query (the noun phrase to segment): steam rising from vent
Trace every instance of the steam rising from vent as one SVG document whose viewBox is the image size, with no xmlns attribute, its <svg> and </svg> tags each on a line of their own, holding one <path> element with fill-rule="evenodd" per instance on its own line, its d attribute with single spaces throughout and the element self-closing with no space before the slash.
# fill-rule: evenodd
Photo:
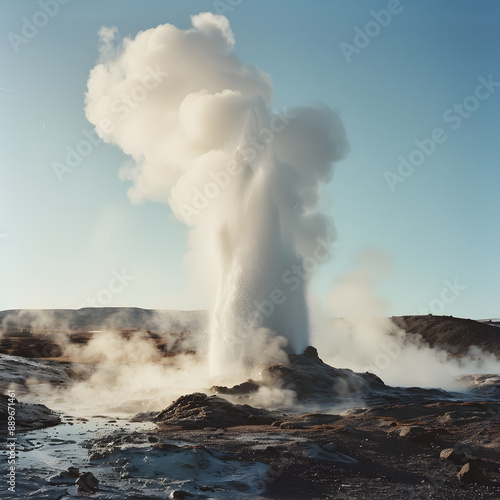
<svg viewBox="0 0 500 500">
<path fill-rule="evenodd" d="M 132 182 L 128 195 L 133 203 L 151 200 L 168 203 L 176 217 L 191 228 L 189 260 L 200 279 L 207 276 L 212 290 L 218 289 L 213 316 L 213 330 L 210 347 L 210 361 L 213 374 L 278 360 L 285 346 L 291 352 L 299 353 L 308 345 L 307 275 L 304 271 L 304 260 L 314 258 L 318 241 L 331 243 L 335 236 L 332 220 L 316 211 L 322 186 L 331 180 L 333 163 L 343 158 L 347 150 L 345 133 L 339 117 L 326 106 L 302 107 L 280 112 L 272 110 L 272 85 L 270 77 L 255 67 L 243 65 L 233 53 L 234 35 L 225 16 L 203 13 L 192 17 L 192 29 L 182 30 L 170 24 L 161 25 L 118 42 L 116 28 L 101 28 L 100 33 L 101 62 L 91 71 L 86 98 L 86 115 L 104 141 L 117 145 L 132 159 L 120 171 L 121 178 Z M 293 287 L 283 284 L 294 271 Z"/>
</svg>

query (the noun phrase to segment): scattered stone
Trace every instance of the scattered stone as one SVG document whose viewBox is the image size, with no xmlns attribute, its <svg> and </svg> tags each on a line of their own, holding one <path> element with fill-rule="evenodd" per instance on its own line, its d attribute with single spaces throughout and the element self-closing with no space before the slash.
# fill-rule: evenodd
<svg viewBox="0 0 500 500">
<path fill-rule="evenodd" d="M 69 467 L 68 469 L 48 478 L 47 481 L 50 484 L 72 484 L 74 481 L 74 479 L 79 477 L 79 469 L 74 467 Z"/>
<path fill-rule="evenodd" d="M 100 481 L 90 472 L 83 472 L 74 483 L 78 485 L 78 492 L 82 492 L 89 493 L 93 492 L 97 487 Z"/>
<path fill-rule="evenodd" d="M 457 474 L 458 480 L 462 482 L 477 484 L 482 485 L 488 485 L 492 482 L 483 474 L 478 465 L 474 462 L 467 462 L 461 469 Z"/>
<path fill-rule="evenodd" d="M 393 420 L 387 421 L 389 420 L 382 420 L 379 425 L 382 428 L 386 428 L 397 427 L 397 422 Z"/>
<path fill-rule="evenodd" d="M 68 467 L 67 471 L 70 477 L 77 478 L 79 475 L 79 469 L 75 467 Z"/>
<path fill-rule="evenodd" d="M 391 434 L 396 434 L 399 438 L 409 440 L 417 443 L 424 444 L 429 444 L 434 442 L 439 439 L 439 435 L 446 431 L 439 429 L 427 429 L 421 426 L 403 426 L 392 430 L 388 432 Z"/>
<path fill-rule="evenodd" d="M 186 498 L 193 497 L 194 495 L 186 491 L 182 490 L 176 490 L 169 495 L 169 498 L 174 499 L 178 499 L 182 500 Z"/>
<path fill-rule="evenodd" d="M 463 464 L 466 460 L 466 455 L 464 451 L 457 449 L 452 448 L 448 448 L 442 450 L 440 454 L 440 460 L 448 460 L 452 461 L 455 465 Z"/>
</svg>

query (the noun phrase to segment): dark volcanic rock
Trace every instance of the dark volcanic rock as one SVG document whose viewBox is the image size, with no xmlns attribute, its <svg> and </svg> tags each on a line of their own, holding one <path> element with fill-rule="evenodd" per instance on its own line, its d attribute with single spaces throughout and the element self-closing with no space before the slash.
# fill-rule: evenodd
<svg viewBox="0 0 500 500">
<path fill-rule="evenodd" d="M 313 402 L 323 404 L 345 403 L 349 401 L 353 404 L 372 406 L 390 403 L 402 403 L 410 401 L 422 403 L 444 400 L 450 398 L 450 394 L 440 389 L 424 389 L 416 387 L 404 388 L 387 386 L 377 375 L 368 372 L 362 373 L 355 372 L 349 369 L 336 368 L 322 362 L 315 347 L 309 346 L 301 355 L 288 354 L 288 364 L 280 364 L 272 365 L 264 369 L 261 374 L 261 380 L 255 381 L 251 380 L 230 388 L 222 386 L 215 386 L 210 389 L 216 393 L 242 396 L 249 395 L 255 392 L 261 387 L 270 387 L 288 390 L 294 392 L 299 402 Z"/>
<path fill-rule="evenodd" d="M 484 475 L 475 462 L 470 462 L 465 464 L 457 474 L 457 478 L 462 482 L 471 483 L 482 485 L 486 485 L 490 484 L 490 480 Z"/>
<path fill-rule="evenodd" d="M 395 429 L 392 433 L 397 435 L 399 438 L 412 441 L 418 443 L 427 444 L 432 443 L 439 440 L 440 435 L 446 432 L 444 429 L 427 428 L 420 426 L 416 425 L 414 426 L 404 426 L 401 428 Z"/>
<path fill-rule="evenodd" d="M 289 365 L 278 364 L 268 367 L 262 373 L 262 385 L 277 386 L 281 388 L 295 391 L 298 401 L 316 401 L 322 403 L 331 403 L 361 400 L 367 405 L 384 404 L 394 402 L 419 401 L 423 403 L 449 398 L 449 394 L 444 391 L 436 389 L 402 388 L 388 386 L 376 375 L 368 372 L 360 373 L 347 369 L 335 368 L 323 362 L 314 347 L 310 346 L 300 355 L 289 354 Z"/>
<path fill-rule="evenodd" d="M 200 393 L 193 393 L 179 398 L 168 407 L 156 415 L 153 420 L 159 424 L 182 426 L 187 428 L 228 427 L 247 425 L 270 425 L 280 417 L 276 413 L 246 405 L 233 404 L 224 399 L 214 396 L 210 396 Z"/>
<path fill-rule="evenodd" d="M 356 373 L 349 369 L 340 369 L 329 366 L 319 358 L 317 351 L 314 347 L 310 346 L 300 355 L 289 354 L 289 366 L 280 364 L 270 366 L 262 372 L 262 380 L 265 385 L 279 385 L 283 388 L 293 390 L 299 400 L 316 399 L 324 397 L 330 400 L 335 396 L 347 397 L 359 394 L 369 388 L 379 390 L 385 387 L 384 382 L 374 374 L 368 373 Z"/>
<path fill-rule="evenodd" d="M 390 388 L 376 375 L 369 373 L 357 373 L 349 369 L 343 369 L 335 368 L 323 362 L 320 358 L 317 351 L 314 347 L 310 346 L 300 355 L 288 354 L 288 363 L 271 365 L 263 370 L 259 381 L 249 380 L 241 384 L 236 385 L 230 388 L 223 386 L 214 386 L 210 389 L 215 393 L 233 395 L 249 395 L 257 391 L 261 386 L 274 387 L 293 391 L 299 401 L 313 400 L 332 403 L 336 398 L 344 400 L 367 394 L 379 394 Z"/>
<path fill-rule="evenodd" d="M 258 391 L 260 385 L 252 380 L 249 380 L 245 382 L 234 386 L 230 388 L 223 386 L 213 386 L 210 390 L 216 393 L 225 394 L 235 395 L 250 394 Z"/>
<path fill-rule="evenodd" d="M 7 427 L 9 412 L 9 403 L 11 411 L 15 411 L 15 423 L 16 431 L 23 430 L 37 429 L 56 425 L 61 423 L 60 417 L 54 412 L 44 405 L 38 404 L 21 403 L 15 399 L 11 399 L 6 395 L 0 395 L 0 433 L 6 431 Z"/>
<path fill-rule="evenodd" d="M 453 448 L 446 448 L 441 451 L 440 455 L 440 459 L 443 460 L 448 460 L 452 461 L 456 465 L 464 463 L 466 455 L 464 451 L 462 450 L 457 450 Z"/>
<path fill-rule="evenodd" d="M 78 486 L 78 492 L 91 493 L 98 487 L 99 481 L 91 472 L 83 472 L 78 478 L 75 482 Z"/>
</svg>

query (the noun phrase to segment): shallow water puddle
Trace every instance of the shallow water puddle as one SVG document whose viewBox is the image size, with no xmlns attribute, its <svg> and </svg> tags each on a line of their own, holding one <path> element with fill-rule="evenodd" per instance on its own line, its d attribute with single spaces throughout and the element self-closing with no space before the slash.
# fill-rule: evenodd
<svg viewBox="0 0 500 500">
<path fill-rule="evenodd" d="M 263 491 L 268 470 L 266 464 L 233 460 L 213 452 L 207 448 L 194 447 L 188 442 L 170 442 L 158 438 L 150 433 L 156 427 L 153 423 L 131 422 L 124 418 L 64 416 L 62 425 L 54 427 L 17 434 L 16 491 L 12 498 L 60 499 L 80 497 L 72 478 L 59 478 L 59 473 L 75 466 L 81 472 L 90 471 L 100 480 L 99 490 L 92 494 L 92 498 L 100 499 L 143 498 L 168 498 L 175 491 L 182 490 L 196 497 L 211 498 L 250 498 Z M 5 457 L 0 466 L 0 473 L 7 474 L 7 450 L 2 448 L 1 452 Z"/>
</svg>

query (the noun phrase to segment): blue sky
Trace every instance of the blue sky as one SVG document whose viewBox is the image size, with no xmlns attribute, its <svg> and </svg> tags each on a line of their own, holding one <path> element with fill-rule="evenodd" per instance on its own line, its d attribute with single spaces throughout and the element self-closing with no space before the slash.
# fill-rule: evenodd
<svg viewBox="0 0 500 500">
<path fill-rule="evenodd" d="M 322 267 L 312 283 L 312 292 L 324 298 L 340 276 L 356 267 L 356 258 L 364 249 L 375 249 L 391 257 L 393 273 L 380 282 L 375 292 L 389 304 L 388 314 L 417 314 L 439 299 L 447 280 L 465 287 L 441 312 L 463 317 L 486 318 L 499 316 L 499 232 L 500 87 L 490 83 L 490 91 L 482 90 L 483 101 L 472 98 L 481 80 L 500 82 L 500 4 L 495 1 L 335 1 L 259 0 L 227 1 L 69 1 L 32 36 L 19 43 L 25 19 L 43 21 L 41 2 L 1 0 L 0 37 L 0 130 L 2 141 L 0 152 L 0 308 L 76 308 L 99 296 L 98 304 L 173 309 L 193 309 L 207 306 L 183 259 L 187 249 L 187 229 L 173 217 L 167 206 L 153 203 L 133 206 L 126 196 L 128 185 L 118 178 L 119 167 L 127 158 L 115 147 L 99 143 L 60 183 L 52 168 L 53 162 L 64 162 L 68 147 L 74 147 L 93 129 L 84 116 L 84 95 L 88 73 L 97 61 L 97 32 L 101 26 L 116 26 L 124 36 L 168 22 L 185 29 L 190 26 L 190 15 L 224 8 L 236 38 L 235 53 L 246 64 L 255 64 L 272 76 L 276 109 L 324 101 L 341 114 L 351 146 L 350 155 L 338 165 L 332 183 L 325 189 L 322 208 L 335 218 L 340 243 L 334 260 Z M 442 129 L 446 137 L 414 172 L 390 189 L 385 173 L 398 174 L 399 155 L 408 159 L 418 141 L 430 137 L 434 129 Z M 395 10 L 386 26 L 375 26 L 372 12 L 390 9 Z M 105 294 L 115 273 L 127 275 L 119 293 Z M 362 48 L 355 46 L 355 27 L 375 33 Z M 342 42 L 356 48 L 349 59 L 344 56 Z M 464 110 L 459 124 L 455 104 L 465 105 L 474 111 Z"/>
</svg>

